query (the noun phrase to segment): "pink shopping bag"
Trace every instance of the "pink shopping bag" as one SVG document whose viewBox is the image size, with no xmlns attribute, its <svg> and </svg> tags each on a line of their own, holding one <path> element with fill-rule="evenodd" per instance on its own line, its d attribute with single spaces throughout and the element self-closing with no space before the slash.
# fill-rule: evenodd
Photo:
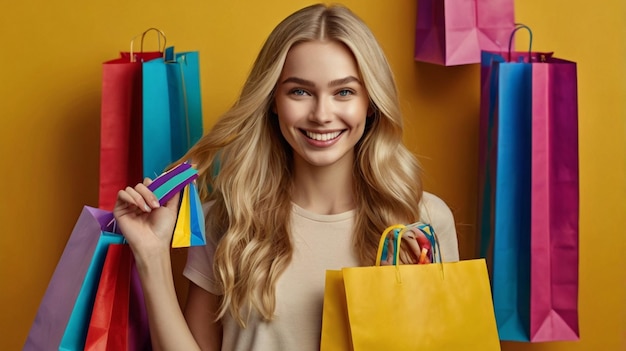
<svg viewBox="0 0 626 351">
<path fill-rule="evenodd" d="M 509 36 L 514 27 L 514 0 L 419 0 L 415 36 L 414 60 L 447 66 L 480 63 L 481 50 L 504 51 L 509 41 Z"/>
</svg>

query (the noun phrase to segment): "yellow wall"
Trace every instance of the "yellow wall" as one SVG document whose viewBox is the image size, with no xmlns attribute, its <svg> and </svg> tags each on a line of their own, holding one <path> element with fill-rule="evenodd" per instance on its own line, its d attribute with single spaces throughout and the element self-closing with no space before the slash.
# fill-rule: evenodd
<svg viewBox="0 0 626 351">
<path fill-rule="evenodd" d="M 151 26 L 166 31 L 168 42 L 181 50 L 200 50 L 205 126 L 210 127 L 217 116 L 233 102 L 253 59 L 266 35 L 281 18 L 312 1 L 303 0 L 229 1 L 112 0 L 108 1 L 39 0 L 5 2 L 0 13 L 0 120 L 0 154 L 2 194 L 5 201 L 0 202 L 0 350 L 20 350 L 48 282 L 83 205 L 97 205 L 100 75 L 102 62 L 127 49 L 130 38 Z M 623 0 L 590 1 L 586 0 L 517 0 L 517 20 L 534 28 L 535 49 L 555 51 L 558 56 L 579 62 L 580 149 L 581 193 L 580 307 L 581 341 L 573 343 L 552 343 L 536 345 L 504 343 L 503 350 L 626 350 L 626 253 L 624 230 L 626 223 L 626 134 L 626 7 Z M 397 76 L 407 124 L 406 142 L 421 158 L 426 171 L 426 187 L 446 200 L 455 212 L 463 255 L 470 258 L 475 237 L 479 73 L 477 65 L 444 68 L 412 61 L 416 0 L 345 0 L 371 26 L 386 51 Z M 185 251 L 176 254 L 176 271 L 180 271 Z M 179 289 L 186 290 L 183 282 L 179 281 Z"/>
</svg>

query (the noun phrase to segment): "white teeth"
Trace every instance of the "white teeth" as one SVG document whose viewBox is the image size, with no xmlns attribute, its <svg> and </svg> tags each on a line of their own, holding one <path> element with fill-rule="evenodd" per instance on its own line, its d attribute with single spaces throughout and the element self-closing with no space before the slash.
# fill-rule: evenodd
<svg viewBox="0 0 626 351">
<path fill-rule="evenodd" d="M 306 135 L 311 139 L 313 139 L 319 141 L 326 141 L 331 140 L 339 136 L 341 132 L 338 131 L 329 133 L 325 133 L 323 134 L 306 131 Z"/>
</svg>

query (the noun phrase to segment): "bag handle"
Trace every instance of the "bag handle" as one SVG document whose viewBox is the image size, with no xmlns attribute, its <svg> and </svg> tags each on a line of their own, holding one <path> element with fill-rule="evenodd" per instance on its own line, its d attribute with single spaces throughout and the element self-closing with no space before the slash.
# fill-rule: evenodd
<svg viewBox="0 0 626 351">
<path fill-rule="evenodd" d="M 418 222 L 408 225 L 397 224 L 387 227 L 383 232 L 379 240 L 379 242 L 376 259 L 375 266 L 380 266 L 382 255 L 386 240 L 390 232 L 394 230 L 400 230 L 394 252 L 395 258 L 394 262 L 395 262 L 396 267 L 399 263 L 399 256 L 402 236 L 406 233 L 412 231 L 416 230 L 421 231 L 418 227 L 420 223 Z M 428 235 L 432 235 L 434 239 L 434 243 L 432 247 L 434 264 L 438 256 L 440 262 L 443 262 L 443 257 L 439 248 L 438 240 L 435 232 L 434 231 Z"/>
<path fill-rule="evenodd" d="M 398 229 L 402 230 L 398 236 L 399 239 L 401 239 L 401 235 L 406 231 L 406 226 L 401 224 L 396 224 L 398 225 L 393 225 L 386 228 L 382 234 L 380 238 L 376 257 L 376 261 L 375 266 L 380 266 L 382 255 L 383 250 L 388 234 L 393 230 Z M 398 240 L 397 248 L 394 253 L 396 256 L 395 262 L 398 262 L 399 254 L 400 240 Z"/>
<path fill-rule="evenodd" d="M 157 37 L 158 43 L 158 50 L 164 52 L 164 57 L 165 59 L 166 37 L 164 32 L 156 28 L 152 27 L 144 31 L 141 35 L 140 52 L 143 52 L 143 47 L 144 39 L 147 33 L 151 31 L 156 31 L 158 35 Z M 130 44 L 130 62 L 137 62 L 134 53 L 134 40 L 140 35 L 137 35 L 131 39 Z M 161 49 L 161 38 L 163 38 L 163 49 Z"/>
<path fill-rule="evenodd" d="M 532 30 L 527 26 L 523 24 L 517 22 L 516 26 L 510 35 L 508 49 L 508 62 L 510 62 L 511 61 L 512 43 L 516 32 L 521 29 L 526 29 L 529 34 L 529 38 L 528 59 L 530 63 L 532 60 L 531 56 L 532 48 L 532 43 L 533 37 Z"/>
</svg>

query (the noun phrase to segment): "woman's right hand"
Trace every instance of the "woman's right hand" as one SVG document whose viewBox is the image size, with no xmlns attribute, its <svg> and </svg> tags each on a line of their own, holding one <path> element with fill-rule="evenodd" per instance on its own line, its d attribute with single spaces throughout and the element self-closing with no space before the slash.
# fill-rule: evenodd
<svg viewBox="0 0 626 351">
<path fill-rule="evenodd" d="M 134 187 L 129 187 L 119 192 L 113 213 L 122 233 L 132 249 L 137 260 L 149 260 L 151 256 L 169 253 L 173 231 L 176 221 L 179 196 L 178 194 L 168 201 L 164 206 L 160 206 L 156 196 L 147 187 L 152 181 L 148 178 Z"/>
</svg>

